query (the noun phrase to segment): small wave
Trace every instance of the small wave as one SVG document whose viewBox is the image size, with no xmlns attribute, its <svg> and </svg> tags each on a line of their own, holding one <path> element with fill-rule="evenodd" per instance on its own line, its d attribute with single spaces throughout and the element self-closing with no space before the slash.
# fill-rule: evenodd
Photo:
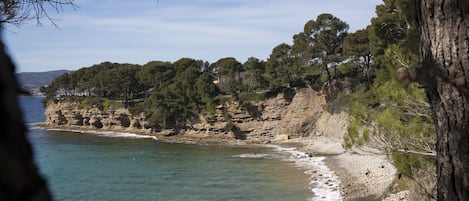
<svg viewBox="0 0 469 201">
<path fill-rule="evenodd" d="M 36 122 L 34 123 L 26 123 L 26 126 L 30 129 L 46 129 L 40 125 L 42 125 L 46 122 Z"/>
<path fill-rule="evenodd" d="M 245 153 L 247 154 L 233 155 L 233 157 L 242 158 L 268 158 L 272 156 L 269 154 L 261 154 Z"/>
<path fill-rule="evenodd" d="M 315 201 L 320 200 L 331 201 L 342 200 L 339 187 L 340 181 L 336 175 L 327 167 L 324 161 L 326 157 L 318 157 L 299 151 L 295 148 L 288 148 L 277 146 L 273 146 L 279 153 L 287 155 L 286 156 L 285 160 L 293 161 L 295 165 L 305 170 L 305 174 L 311 175 L 310 186 L 309 186 L 315 196 L 311 199 Z"/>
<path fill-rule="evenodd" d="M 156 136 L 144 135 L 132 133 L 123 132 L 105 131 L 101 131 L 85 130 L 87 131 L 82 130 L 64 129 L 48 129 L 46 130 L 57 131 L 65 131 L 79 133 L 83 133 L 92 134 L 100 136 L 109 137 L 127 138 L 138 139 L 151 139 L 158 140 L 158 138 Z"/>
</svg>

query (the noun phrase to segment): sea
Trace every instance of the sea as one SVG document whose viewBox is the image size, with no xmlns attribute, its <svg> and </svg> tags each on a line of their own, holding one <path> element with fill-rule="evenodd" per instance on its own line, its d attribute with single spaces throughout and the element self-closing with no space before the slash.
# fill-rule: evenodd
<svg viewBox="0 0 469 201">
<path fill-rule="evenodd" d="M 39 127 L 38 124 L 45 122 L 44 109 L 41 103 L 42 97 L 23 97 L 18 99 L 26 122 L 29 128 L 27 136 L 33 148 L 35 161 L 42 175 L 46 179 L 54 200 L 65 201 L 179 201 L 265 201 L 341 200 L 338 188 L 339 181 L 326 167 L 322 157 L 312 157 L 293 148 L 273 146 L 231 145 L 204 145 L 162 142 L 153 137 L 143 136 L 130 133 L 89 132 L 50 130 Z"/>
</svg>

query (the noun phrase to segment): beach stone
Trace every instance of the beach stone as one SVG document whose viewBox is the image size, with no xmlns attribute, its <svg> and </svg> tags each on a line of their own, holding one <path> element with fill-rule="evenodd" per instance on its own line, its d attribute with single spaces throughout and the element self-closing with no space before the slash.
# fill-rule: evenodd
<svg viewBox="0 0 469 201">
<path fill-rule="evenodd" d="M 290 139 L 291 138 L 287 135 L 277 135 L 277 136 L 276 140 L 281 141 L 285 141 Z"/>
</svg>

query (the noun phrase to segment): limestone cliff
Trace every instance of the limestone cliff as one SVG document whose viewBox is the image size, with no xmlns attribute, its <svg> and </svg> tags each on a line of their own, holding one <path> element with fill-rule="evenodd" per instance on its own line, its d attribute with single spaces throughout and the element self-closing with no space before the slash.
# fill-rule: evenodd
<svg viewBox="0 0 469 201">
<path fill-rule="evenodd" d="M 114 109 L 109 107 L 106 111 L 102 111 L 95 107 L 87 109 L 82 106 L 78 103 L 72 102 L 59 102 L 57 103 L 49 103 L 46 108 L 45 112 L 46 118 L 46 126 L 68 128 L 75 128 L 97 130 L 107 130 L 128 131 L 149 133 L 151 130 L 147 123 L 144 115 L 143 114 L 132 116 L 128 110 L 123 108 Z"/>
<path fill-rule="evenodd" d="M 247 140 L 251 142 L 265 143 L 275 141 L 280 141 L 289 139 L 319 136 L 323 136 L 341 139 L 345 133 L 348 122 L 348 116 L 344 113 L 332 114 L 324 110 L 325 100 L 324 95 L 309 88 L 298 89 L 292 98 L 284 97 L 284 94 L 280 94 L 275 97 L 257 103 L 251 102 L 240 104 L 236 102 L 218 106 L 214 114 L 199 115 L 198 119 L 194 120 L 190 128 L 183 133 L 186 135 L 208 137 L 216 137 L 231 138 L 237 140 Z M 152 131 L 143 114 L 134 116 L 126 109 L 121 108 L 117 109 L 109 108 L 104 112 L 96 108 L 85 109 L 78 103 L 60 102 L 49 104 L 46 110 L 46 125 L 54 127 L 90 129 L 97 130 L 107 130 L 151 133 Z M 229 121 L 235 126 L 231 132 L 226 132 L 224 128 Z"/>
</svg>

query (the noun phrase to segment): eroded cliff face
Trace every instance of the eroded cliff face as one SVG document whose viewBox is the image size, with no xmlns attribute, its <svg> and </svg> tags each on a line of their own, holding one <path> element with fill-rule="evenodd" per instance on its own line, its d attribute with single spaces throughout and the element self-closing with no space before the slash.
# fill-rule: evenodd
<svg viewBox="0 0 469 201">
<path fill-rule="evenodd" d="M 292 98 L 286 98 L 284 94 L 280 94 L 275 97 L 256 103 L 231 103 L 218 106 L 214 114 L 199 115 L 184 133 L 186 135 L 205 137 L 231 138 L 235 140 L 249 140 L 250 142 L 265 143 L 276 141 L 284 141 L 290 139 L 323 136 L 340 139 L 344 136 L 348 122 L 348 115 L 344 113 L 332 114 L 323 109 L 326 103 L 325 96 L 309 88 L 297 90 Z M 55 104 L 49 104 L 46 110 L 46 125 L 55 127 L 121 131 L 153 133 L 143 114 L 134 116 L 126 109 L 121 108 L 117 109 L 109 108 L 105 111 L 101 111 L 97 108 L 85 109 L 78 103 L 59 102 Z M 229 132 L 225 131 L 225 126 L 230 121 L 235 127 Z"/>
<path fill-rule="evenodd" d="M 120 108 L 116 109 L 112 108 L 108 108 L 106 111 L 102 111 L 95 107 L 88 109 L 86 109 L 78 103 L 66 102 L 59 102 L 57 103 L 49 103 L 45 111 L 46 119 L 46 125 L 51 127 L 72 128 L 99 130 L 128 131 L 149 133 L 151 130 L 143 114 L 132 116 L 128 109 Z"/>
</svg>

